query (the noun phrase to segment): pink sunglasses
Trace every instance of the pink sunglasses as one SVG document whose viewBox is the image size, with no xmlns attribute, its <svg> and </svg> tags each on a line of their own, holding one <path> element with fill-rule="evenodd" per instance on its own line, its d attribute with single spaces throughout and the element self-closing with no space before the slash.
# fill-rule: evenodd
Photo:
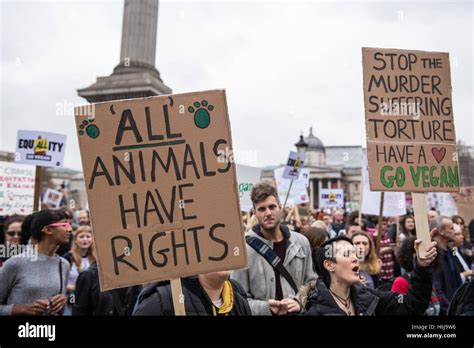
<svg viewBox="0 0 474 348">
<path fill-rule="evenodd" d="M 65 222 L 61 223 L 54 223 L 46 226 L 53 227 L 67 227 L 71 228 L 71 226 L 69 222 Z"/>
</svg>

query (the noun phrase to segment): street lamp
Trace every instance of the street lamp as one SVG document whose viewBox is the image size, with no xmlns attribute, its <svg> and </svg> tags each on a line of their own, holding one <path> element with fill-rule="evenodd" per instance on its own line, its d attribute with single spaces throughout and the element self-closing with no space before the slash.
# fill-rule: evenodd
<svg viewBox="0 0 474 348">
<path fill-rule="evenodd" d="M 304 141 L 303 134 L 301 134 L 300 137 L 299 141 L 295 144 L 296 147 L 298 152 L 304 154 L 306 151 L 309 145 Z"/>
<path fill-rule="evenodd" d="M 306 151 L 309 146 L 309 144 L 305 142 L 303 136 L 303 132 L 302 132 L 299 140 L 295 145 L 297 149 L 298 153 L 300 153 L 304 155 Z M 294 179 L 291 179 L 290 185 L 288 190 L 287 193 L 286 197 L 284 201 L 283 207 L 285 207 L 291 190 Z"/>
</svg>

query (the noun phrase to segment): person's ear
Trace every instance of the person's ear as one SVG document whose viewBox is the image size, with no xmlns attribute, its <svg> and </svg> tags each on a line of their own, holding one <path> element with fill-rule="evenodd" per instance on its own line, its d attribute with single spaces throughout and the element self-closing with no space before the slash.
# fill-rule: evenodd
<svg viewBox="0 0 474 348">
<path fill-rule="evenodd" d="M 333 262 L 329 260 L 325 260 L 323 263 L 323 267 L 328 271 L 330 272 L 334 272 L 335 269 L 334 264 Z"/>
<path fill-rule="evenodd" d="M 52 235 L 53 233 L 51 229 L 47 226 L 45 226 L 44 228 L 43 226 L 42 232 L 47 235 Z"/>
</svg>

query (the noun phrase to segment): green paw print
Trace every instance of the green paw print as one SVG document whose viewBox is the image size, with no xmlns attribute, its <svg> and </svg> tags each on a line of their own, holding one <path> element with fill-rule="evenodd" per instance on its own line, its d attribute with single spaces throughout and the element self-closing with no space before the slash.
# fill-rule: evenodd
<svg viewBox="0 0 474 348">
<path fill-rule="evenodd" d="M 209 111 L 212 111 L 214 108 L 214 106 L 209 104 L 207 100 L 203 100 L 200 102 L 195 102 L 194 101 L 193 106 L 189 106 L 188 110 L 190 113 L 194 113 L 194 121 L 196 126 L 201 129 L 204 129 L 208 127 L 210 123 L 210 115 Z"/>
<path fill-rule="evenodd" d="M 94 139 L 99 137 L 100 133 L 99 127 L 92 123 L 94 120 L 94 118 L 88 118 L 88 120 L 84 120 L 80 126 L 79 135 L 83 136 L 85 132 L 89 137 Z"/>
</svg>

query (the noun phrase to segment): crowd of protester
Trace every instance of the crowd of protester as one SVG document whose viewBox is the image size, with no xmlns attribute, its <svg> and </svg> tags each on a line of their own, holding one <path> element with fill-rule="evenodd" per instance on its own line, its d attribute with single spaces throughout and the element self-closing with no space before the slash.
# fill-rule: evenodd
<svg viewBox="0 0 474 348">
<path fill-rule="evenodd" d="M 311 210 L 305 206 L 282 209 L 275 187 L 266 181 L 254 186 L 251 196 L 254 209 L 249 213 L 242 214 L 249 264 L 248 268 L 225 272 L 215 272 L 182 279 L 185 310 L 188 315 L 427 315 L 433 316 L 474 314 L 474 292 L 472 283 L 474 219 L 467 224 L 460 216 L 441 216 L 434 210 L 426 211 L 432 243 L 424 248 L 426 253 L 422 258 L 419 251 L 421 241 L 417 239 L 415 217 L 409 212 L 403 217 L 387 217 L 378 222 L 378 217 L 340 210 Z M 87 210 L 75 211 L 64 209 L 45 209 L 26 216 L 10 216 L 4 221 L 0 241 L 0 315 L 174 315 L 173 299 L 169 281 L 117 289 L 101 292 L 90 216 Z"/>
</svg>

